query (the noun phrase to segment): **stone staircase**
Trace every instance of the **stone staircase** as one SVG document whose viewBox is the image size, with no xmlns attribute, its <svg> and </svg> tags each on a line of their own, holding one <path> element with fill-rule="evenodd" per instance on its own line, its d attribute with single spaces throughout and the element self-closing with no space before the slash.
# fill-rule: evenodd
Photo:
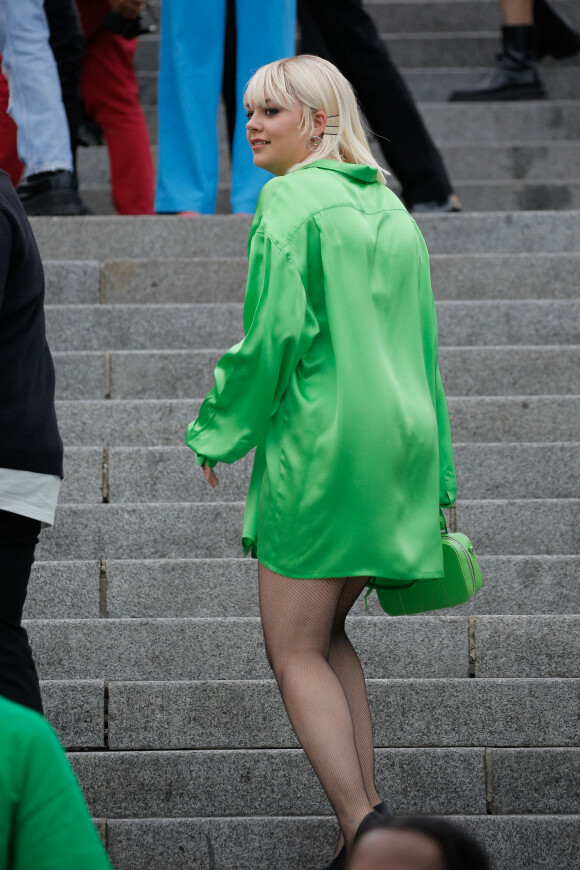
<svg viewBox="0 0 580 870">
<path fill-rule="evenodd" d="M 329 805 L 295 741 L 265 659 L 258 615 L 255 561 L 241 559 L 239 540 L 249 462 L 222 468 L 218 490 L 209 489 L 183 443 L 185 428 L 212 382 L 212 368 L 224 349 L 240 338 L 248 219 L 221 214 L 208 219 L 103 217 L 32 220 L 47 274 L 47 328 L 57 370 L 59 420 L 66 447 L 66 475 L 55 528 L 41 538 L 27 605 L 28 628 L 42 681 L 46 710 L 64 742 L 117 870 L 318 870 L 330 857 L 335 827 Z M 488 846 L 495 870 L 576 868 L 580 851 L 579 734 L 580 642 L 580 211 L 578 206 L 580 121 L 577 63 L 544 68 L 553 100 L 541 103 L 476 106 L 440 103 L 450 88 L 474 80 L 495 49 L 498 12 L 494 1 L 367 3 L 389 38 L 389 45 L 416 92 L 466 207 L 464 215 L 423 216 L 420 223 L 430 250 L 440 328 L 441 366 L 450 404 L 459 482 L 458 527 L 472 536 L 484 575 L 484 588 L 474 601 L 452 611 L 392 620 L 359 601 L 349 628 L 365 668 L 376 730 L 378 780 L 396 812 L 433 812 L 459 820 Z M 105 211 L 106 169 L 100 148 L 81 155 L 85 195 Z M 155 39 L 145 39 L 140 54 L 144 94 L 154 99 Z M 574 1 L 558 6 L 580 21 Z M 225 173 L 220 202 L 228 200 Z"/>
</svg>

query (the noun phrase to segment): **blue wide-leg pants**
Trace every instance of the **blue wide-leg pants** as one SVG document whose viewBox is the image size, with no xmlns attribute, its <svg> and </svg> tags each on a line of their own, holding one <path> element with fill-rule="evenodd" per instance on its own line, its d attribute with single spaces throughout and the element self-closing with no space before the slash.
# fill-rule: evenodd
<svg viewBox="0 0 580 870">
<path fill-rule="evenodd" d="M 155 208 L 157 212 L 197 211 L 209 214 L 215 212 L 218 183 L 218 143 L 217 116 L 222 82 L 226 0 L 164 0 L 162 8 L 159 89 L 159 160 Z M 243 92 L 254 71 L 264 64 L 295 54 L 296 0 L 236 0 L 237 36 L 236 81 L 236 117 L 232 161 L 231 204 L 233 212 L 253 212 L 259 190 L 272 175 L 254 166 L 251 150 L 246 139 Z"/>
</svg>

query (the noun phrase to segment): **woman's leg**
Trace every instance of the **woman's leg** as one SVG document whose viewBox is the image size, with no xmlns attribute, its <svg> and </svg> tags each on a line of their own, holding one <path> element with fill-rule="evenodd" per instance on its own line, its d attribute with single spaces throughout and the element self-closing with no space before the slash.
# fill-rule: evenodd
<svg viewBox="0 0 580 870">
<path fill-rule="evenodd" d="M 283 577 L 259 564 L 260 606 L 267 656 L 273 670 L 293 728 L 335 811 L 346 842 L 350 844 L 362 819 L 372 809 L 367 794 L 356 745 L 354 728 L 348 702 L 339 679 L 329 663 L 331 636 L 344 586 L 353 580 L 341 578 L 301 580 Z"/>
<path fill-rule="evenodd" d="M 373 807 L 381 801 L 376 789 L 373 726 L 367 696 L 365 679 L 359 659 L 345 631 L 345 618 L 367 583 L 369 578 L 352 578 L 346 583 L 339 601 L 331 636 L 329 663 L 341 683 L 349 708 L 353 724 L 357 751 L 368 799 Z"/>
</svg>

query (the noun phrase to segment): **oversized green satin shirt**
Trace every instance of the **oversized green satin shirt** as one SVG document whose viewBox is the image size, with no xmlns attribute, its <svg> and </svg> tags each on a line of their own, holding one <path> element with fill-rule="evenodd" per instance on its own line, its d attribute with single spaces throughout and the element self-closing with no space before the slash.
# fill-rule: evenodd
<svg viewBox="0 0 580 870">
<path fill-rule="evenodd" d="M 437 362 L 438 339 L 427 249 L 418 227 L 394 193 L 382 184 L 373 167 L 319 160 L 268 182 L 260 195 L 248 243 L 249 269 L 244 310 L 245 338 L 222 357 L 215 370 L 215 385 L 204 400 L 197 419 L 187 428 L 186 443 L 196 452 L 198 463 L 234 462 L 256 446 L 253 470 L 246 503 L 242 545 L 267 567 L 288 577 L 305 578 L 368 575 L 398 580 L 442 576 L 439 505 L 450 506 L 455 500 L 456 488 L 448 413 Z"/>
</svg>

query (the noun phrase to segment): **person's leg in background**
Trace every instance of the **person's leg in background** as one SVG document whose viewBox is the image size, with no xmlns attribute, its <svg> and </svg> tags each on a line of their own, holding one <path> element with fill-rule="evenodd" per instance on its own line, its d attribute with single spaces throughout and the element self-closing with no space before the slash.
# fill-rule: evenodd
<svg viewBox="0 0 580 870">
<path fill-rule="evenodd" d="M 544 0 L 500 0 L 503 23 L 502 30 L 502 49 L 494 69 L 474 88 L 456 90 L 449 97 L 450 101 L 535 100 L 547 97 L 538 67 L 538 60 L 547 54 L 557 58 L 564 58 L 580 52 L 580 32 Z"/>
<path fill-rule="evenodd" d="M 40 521 L 0 509 L 0 563 L 2 567 L 0 574 L 0 695 L 42 713 L 43 711 L 38 678 L 26 632 L 21 624 L 28 583 L 34 558 L 34 552 L 41 526 Z"/>
<path fill-rule="evenodd" d="M 0 167 L 8 173 L 14 187 L 18 185 L 24 170 L 24 165 L 18 156 L 17 143 L 17 128 L 13 119 L 8 115 L 9 93 L 8 83 L 4 75 L 0 71 Z"/>
<path fill-rule="evenodd" d="M 77 0 L 85 43 L 85 55 L 81 79 L 81 92 L 87 112 L 102 127 L 109 154 L 113 203 L 119 214 L 153 214 L 154 175 L 150 144 L 146 121 L 139 99 L 138 85 L 133 63 L 137 39 L 126 39 L 101 28 L 102 20 L 110 8 L 106 0 Z"/>
<path fill-rule="evenodd" d="M 77 9 L 73 0 L 44 0 L 44 7 L 49 26 L 50 44 L 57 66 L 62 95 L 62 99 L 67 119 L 74 167 L 77 143 L 78 131 L 82 113 L 82 103 L 80 91 L 80 80 L 83 57 L 83 41 Z"/>
<path fill-rule="evenodd" d="M 273 0 L 265 4 L 260 0 L 238 0 L 236 8 L 237 28 L 236 111 L 236 119 L 232 160 L 232 187 L 231 200 L 233 213 L 253 213 L 259 191 L 265 182 L 272 177 L 269 173 L 254 166 L 252 153 L 246 138 L 246 119 L 243 104 L 243 95 L 247 82 L 258 68 L 272 61 L 295 54 L 296 13 L 296 0 Z"/>
<path fill-rule="evenodd" d="M 218 150 L 217 115 L 222 79 L 226 0 L 213 0 L 209 3 L 198 0 L 164 0 L 162 9 L 158 111 L 159 117 L 159 155 L 155 211 L 169 213 L 195 211 L 207 214 L 215 213 L 218 180 Z"/>
<path fill-rule="evenodd" d="M 299 0 L 298 10 L 303 34 L 302 50 L 308 54 L 311 50 L 310 39 L 313 29 L 317 30 L 312 48 L 319 51 L 324 43 L 327 48 L 325 56 L 335 63 L 352 85 L 373 133 L 377 135 L 379 144 L 390 167 L 402 185 L 402 193 L 405 204 L 412 210 L 455 211 L 460 209 L 440 154 L 426 128 L 407 86 L 394 64 L 370 17 L 364 9 L 361 0 Z"/>
</svg>

